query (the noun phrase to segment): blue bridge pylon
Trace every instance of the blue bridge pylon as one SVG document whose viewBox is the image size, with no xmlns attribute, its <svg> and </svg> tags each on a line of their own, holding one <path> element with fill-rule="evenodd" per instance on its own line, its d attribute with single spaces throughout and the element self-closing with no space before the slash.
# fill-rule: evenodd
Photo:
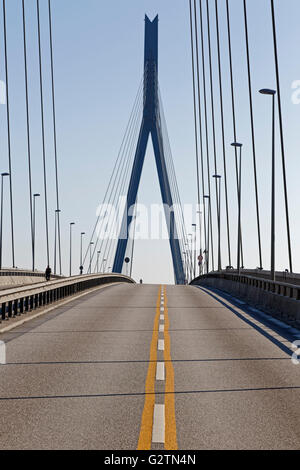
<svg viewBox="0 0 300 470">
<path fill-rule="evenodd" d="M 163 136 L 161 125 L 161 113 L 159 101 L 158 84 L 158 16 L 151 22 L 147 16 L 145 18 L 145 50 L 144 73 L 144 101 L 143 116 L 134 161 L 127 196 L 127 207 L 124 213 L 121 230 L 114 261 L 113 272 L 121 273 L 123 266 L 128 240 L 129 229 L 133 216 L 128 209 L 132 207 L 136 202 L 137 195 L 149 137 L 151 133 L 162 199 L 164 205 L 175 277 L 176 284 L 185 284 L 185 277 L 183 263 L 177 232 L 174 211 L 172 210 L 173 202 L 166 162 L 165 158 Z"/>
</svg>

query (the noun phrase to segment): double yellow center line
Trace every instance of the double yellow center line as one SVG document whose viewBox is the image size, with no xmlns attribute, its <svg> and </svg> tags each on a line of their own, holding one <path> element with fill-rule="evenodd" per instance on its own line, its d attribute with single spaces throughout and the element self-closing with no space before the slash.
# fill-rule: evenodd
<svg viewBox="0 0 300 470">
<path fill-rule="evenodd" d="M 155 400 L 156 369 L 157 367 L 157 355 L 159 335 L 160 315 L 164 313 L 164 357 L 165 375 L 164 424 L 165 433 L 164 440 L 164 448 L 167 450 L 178 450 L 176 430 L 175 405 L 174 386 L 174 371 L 171 359 L 171 353 L 169 329 L 168 303 L 166 292 L 166 288 L 161 286 L 158 292 L 156 307 L 156 313 L 154 321 L 153 332 L 150 350 L 150 357 L 148 370 L 145 387 L 145 400 L 141 423 L 138 445 L 137 450 L 151 450 Z"/>
</svg>

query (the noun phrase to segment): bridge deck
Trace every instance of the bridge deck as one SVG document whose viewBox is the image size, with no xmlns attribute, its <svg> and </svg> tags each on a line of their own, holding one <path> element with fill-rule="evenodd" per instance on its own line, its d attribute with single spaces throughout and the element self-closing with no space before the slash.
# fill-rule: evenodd
<svg viewBox="0 0 300 470">
<path fill-rule="evenodd" d="M 248 310 L 230 298 L 222 299 L 196 287 L 184 286 L 167 286 L 162 308 L 159 286 L 120 284 L 101 289 L 24 325 L 0 336 L 7 344 L 7 364 L 0 367 L 0 448 L 5 449 L 133 449 L 147 445 L 152 439 L 152 413 L 154 404 L 166 406 L 156 409 L 154 440 L 161 441 L 160 434 L 164 435 L 165 445 L 186 449 L 300 448 L 300 409 L 298 405 L 300 393 L 300 366 L 293 365 L 289 356 L 293 330 L 281 327 L 279 322 L 266 323 L 266 318 Z M 163 449 L 164 443 L 151 443 L 153 449 Z M 156 360 L 166 365 L 157 367 Z M 158 344 L 165 350 L 157 350 Z"/>
</svg>

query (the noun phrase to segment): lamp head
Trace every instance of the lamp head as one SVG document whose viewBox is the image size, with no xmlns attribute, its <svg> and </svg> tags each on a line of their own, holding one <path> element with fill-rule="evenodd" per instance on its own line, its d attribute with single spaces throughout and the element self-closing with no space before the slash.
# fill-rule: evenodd
<svg viewBox="0 0 300 470">
<path fill-rule="evenodd" d="M 276 93 L 276 91 L 272 89 L 263 89 L 259 90 L 259 92 L 260 94 L 274 96 Z"/>
<path fill-rule="evenodd" d="M 240 148 L 244 145 L 242 143 L 234 142 L 230 145 L 236 148 Z"/>
</svg>

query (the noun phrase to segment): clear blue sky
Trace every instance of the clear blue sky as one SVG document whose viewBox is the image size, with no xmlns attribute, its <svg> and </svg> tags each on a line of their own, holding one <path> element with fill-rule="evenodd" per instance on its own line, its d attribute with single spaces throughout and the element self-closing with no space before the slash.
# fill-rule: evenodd
<svg viewBox="0 0 300 470">
<path fill-rule="evenodd" d="M 102 200 L 118 151 L 142 74 L 145 12 L 151 18 L 159 14 L 159 69 L 161 89 L 180 191 L 184 203 L 196 202 L 195 160 L 188 0 L 110 0 L 52 0 L 59 163 L 64 261 L 64 273 L 68 272 L 68 223 L 74 220 L 74 272 L 79 267 L 79 235 L 81 231 L 91 232 L 98 203 Z M 27 169 L 21 0 L 8 0 L 7 5 L 8 49 L 10 83 L 13 177 L 16 238 L 16 262 L 18 267 L 29 267 L 31 263 Z M 264 266 L 269 266 L 270 202 L 270 167 L 271 155 L 270 102 L 255 92 L 263 87 L 275 87 L 270 8 L 270 0 L 248 0 L 250 36 L 260 195 L 261 201 Z M 300 251 L 298 241 L 300 227 L 298 214 L 299 182 L 300 107 L 291 103 L 291 82 L 300 79 L 300 65 L 298 57 L 300 4 L 298 0 L 275 0 L 276 8 L 280 61 L 292 238 L 295 270 L 300 271 Z M 243 213 L 245 264 L 250 267 L 258 266 L 250 127 L 248 104 L 242 0 L 230 0 L 233 38 L 233 51 L 238 139 L 244 143 L 244 176 Z M 26 0 L 29 61 L 31 126 L 34 191 L 43 192 L 36 17 L 36 0 Z M 141 241 L 136 244 L 134 276 L 150 282 L 173 282 L 173 277 L 169 247 L 166 241 Z M 49 184 L 51 250 L 53 245 L 55 197 L 52 129 L 47 11 L 47 0 L 40 0 L 41 6 L 48 178 Z M 236 216 L 237 210 L 232 149 L 229 145 L 233 138 L 230 99 L 224 1 L 219 0 L 221 18 L 222 60 L 224 80 L 225 117 L 230 191 L 230 211 L 233 237 L 232 249 L 235 253 Z M 277 269 L 287 268 L 287 256 L 280 154 L 278 147 L 277 208 Z M 145 203 L 160 202 L 160 196 L 152 151 L 150 146 L 143 174 L 139 200 Z M 43 202 L 41 198 L 37 213 L 37 266 L 42 269 L 46 268 L 45 252 Z M 0 107 L 0 145 L 1 171 L 7 170 L 7 152 L 5 106 Z M 9 227 L 7 197 L 6 191 L 4 226 L 4 265 L 10 266 Z M 217 98 L 218 83 L 215 79 L 218 165 L 222 174 L 222 162 L 219 106 Z M 214 72 L 216 78 L 216 62 L 215 23 L 212 17 Z M 225 226 L 223 222 L 223 264 L 227 264 Z M 4 79 L 3 53 L 0 57 L 0 79 Z M 0 25 L 1 34 L 0 47 L 3 52 L 2 12 L 1 8 Z M 210 145 L 212 157 L 211 129 L 210 125 Z M 215 1 L 209 0 L 212 10 Z"/>
</svg>

